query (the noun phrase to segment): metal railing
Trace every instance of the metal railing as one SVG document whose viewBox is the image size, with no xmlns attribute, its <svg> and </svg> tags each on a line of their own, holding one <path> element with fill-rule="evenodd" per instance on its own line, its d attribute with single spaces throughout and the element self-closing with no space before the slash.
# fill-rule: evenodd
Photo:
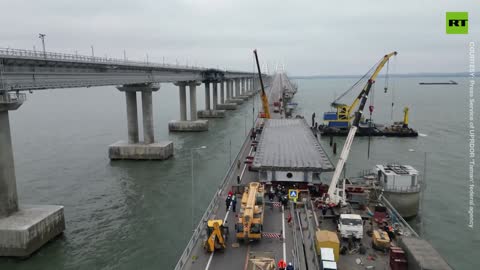
<svg viewBox="0 0 480 270">
<path fill-rule="evenodd" d="M 309 244 L 310 244 L 309 249 L 313 251 L 314 255 L 312 261 L 317 269 L 320 269 L 320 265 L 317 254 L 318 254 L 317 249 L 315 243 L 317 226 L 316 225 L 316 219 L 313 214 L 314 212 L 314 208 L 311 209 L 312 213 L 312 214 L 309 218 L 308 212 L 308 208 L 309 204 L 305 202 L 304 207 L 304 209 L 306 218 L 306 222 L 308 227 L 308 232 L 307 236 Z M 314 218 L 315 224 L 312 224 L 312 223 L 311 219 Z M 309 199 L 311 203 L 310 197 L 309 195 Z M 313 206 L 313 203 L 309 205 Z"/>
<path fill-rule="evenodd" d="M 197 70 L 206 70 L 206 68 L 197 66 L 188 65 L 170 64 L 166 63 L 162 64 L 145 61 L 134 61 L 123 59 L 119 59 L 104 57 L 92 56 L 88 56 L 75 54 L 71 54 L 51 52 L 36 51 L 20 49 L 4 48 L 0 48 L 0 56 L 12 58 L 12 57 L 19 58 L 25 58 L 43 60 L 61 61 L 78 62 L 99 64 L 131 65 L 129 66 L 143 66 L 165 68 L 185 68 Z"/>
<path fill-rule="evenodd" d="M 292 218 L 292 222 L 293 244 L 292 254 L 293 258 L 293 262 L 295 270 L 302 270 L 300 262 L 299 253 L 299 246 L 297 232 L 297 226 L 299 226 L 295 218 L 295 208 L 293 202 L 291 202 L 289 207 L 290 211 L 290 215 Z"/>
<path fill-rule="evenodd" d="M 97 64 L 106 64 L 121 65 L 141 67 L 163 68 L 178 69 L 186 69 L 198 71 L 204 71 L 208 69 L 207 67 L 191 65 L 186 65 L 163 63 L 162 64 L 148 61 L 135 61 L 123 59 L 119 59 L 106 57 L 90 56 L 76 54 L 72 54 L 52 52 L 35 51 L 31 50 L 8 48 L 0 48 L 0 57 L 9 58 L 21 58 L 43 60 L 74 62 Z M 222 72 L 252 74 L 249 72 L 240 71 L 223 69 Z"/>
<path fill-rule="evenodd" d="M 417 193 L 421 191 L 421 186 L 419 185 L 415 186 L 405 187 L 387 186 L 386 186 L 382 189 L 385 191 L 390 192 L 409 193 Z"/>
<path fill-rule="evenodd" d="M 229 183 L 231 179 L 235 179 L 232 176 L 236 169 L 237 160 L 239 160 L 241 156 L 244 152 L 245 148 L 249 146 L 249 136 L 246 136 L 245 140 L 240 150 L 230 166 L 229 170 L 227 172 L 224 177 L 222 182 L 219 186 L 216 192 L 208 206 L 194 232 L 181 256 L 176 265 L 174 269 L 177 270 L 181 270 L 189 259 L 192 251 L 199 239 L 201 235 L 202 231 L 205 231 L 206 222 L 211 215 L 213 210 L 218 203 L 222 192 Z"/>
<path fill-rule="evenodd" d="M 22 93 L 6 93 L 4 94 L 0 94 L 0 104 L 4 104 L 23 103 L 25 100 L 26 102 L 26 94 Z"/>
<path fill-rule="evenodd" d="M 418 233 L 413 229 L 391 204 L 383 195 L 381 198 L 381 202 L 385 204 L 386 205 L 390 215 L 392 222 L 398 221 L 399 224 L 410 233 L 417 237 L 419 237 Z M 408 236 L 406 232 L 404 232 L 406 236 Z"/>
</svg>

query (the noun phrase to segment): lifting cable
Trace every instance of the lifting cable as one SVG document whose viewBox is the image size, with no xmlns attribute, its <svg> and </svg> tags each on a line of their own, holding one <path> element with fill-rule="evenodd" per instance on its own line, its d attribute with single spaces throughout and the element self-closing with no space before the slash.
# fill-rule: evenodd
<svg viewBox="0 0 480 270">
<path fill-rule="evenodd" d="M 374 70 L 378 65 L 381 62 L 379 61 L 370 68 L 362 77 L 351 86 L 348 90 L 343 93 L 331 103 L 334 104 L 335 104 L 341 99 L 345 96 L 351 91 L 358 85 L 368 77 Z"/>
<path fill-rule="evenodd" d="M 395 92 L 394 94 L 395 86 L 395 80 L 393 80 L 392 83 L 391 91 L 392 95 L 391 106 L 391 121 L 393 121 L 394 108 L 395 102 Z M 395 73 L 396 61 L 396 57 L 393 58 L 395 59 L 394 62 L 392 64 L 392 68 L 394 73 Z"/>
<path fill-rule="evenodd" d="M 375 84 L 373 84 L 370 91 L 370 98 L 369 103 L 370 101 L 369 108 L 370 118 L 368 122 L 368 144 L 367 159 L 371 158 L 370 157 L 371 140 L 372 126 L 372 114 L 374 110 L 374 102 Z"/>
</svg>

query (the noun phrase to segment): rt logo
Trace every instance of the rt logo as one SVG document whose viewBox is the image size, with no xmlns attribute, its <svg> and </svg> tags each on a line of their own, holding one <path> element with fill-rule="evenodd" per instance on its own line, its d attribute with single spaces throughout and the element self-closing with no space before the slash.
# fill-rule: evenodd
<svg viewBox="0 0 480 270">
<path fill-rule="evenodd" d="M 468 12 L 446 12 L 446 33 L 449 34 L 468 34 Z"/>
</svg>

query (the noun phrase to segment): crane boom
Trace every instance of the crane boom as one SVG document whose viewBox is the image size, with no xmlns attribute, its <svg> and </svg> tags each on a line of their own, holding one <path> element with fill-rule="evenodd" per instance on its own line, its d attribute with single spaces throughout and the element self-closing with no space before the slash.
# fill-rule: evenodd
<svg viewBox="0 0 480 270">
<path fill-rule="evenodd" d="M 396 51 L 389 54 L 385 55 L 376 68 L 374 72 L 363 89 L 360 94 L 357 98 L 352 105 L 356 105 L 360 101 L 360 105 L 355 113 L 355 117 L 352 126 L 351 126 L 336 167 L 328 190 L 328 194 L 331 198 L 335 198 L 333 203 L 338 204 L 339 197 L 335 196 L 335 192 L 340 176 L 341 172 L 343 171 L 344 165 L 348 157 L 360 120 L 362 116 L 363 112 L 368 96 L 377 76 L 385 64 L 392 56 L 397 55 Z"/>
<path fill-rule="evenodd" d="M 261 88 L 261 93 L 262 105 L 264 113 L 264 117 L 262 118 L 266 118 L 269 119 L 270 117 L 269 105 L 268 98 L 265 92 L 262 76 L 259 62 L 257 52 L 258 51 L 254 50 L 254 53 L 256 61 Z"/>
</svg>

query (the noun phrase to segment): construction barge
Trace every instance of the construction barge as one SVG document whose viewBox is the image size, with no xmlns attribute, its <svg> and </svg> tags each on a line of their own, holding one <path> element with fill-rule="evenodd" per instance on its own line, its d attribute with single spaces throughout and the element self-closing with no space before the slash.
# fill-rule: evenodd
<svg viewBox="0 0 480 270">
<path fill-rule="evenodd" d="M 270 270 L 283 268 L 299 270 L 323 269 L 327 270 L 344 269 L 425 269 L 448 270 L 452 269 L 431 245 L 414 231 L 384 196 L 377 180 L 367 177 L 349 180 L 335 180 L 340 163 L 335 168 L 311 128 L 302 117 L 286 118 L 282 106 L 278 112 L 273 112 L 275 102 L 283 96 L 285 74 L 275 74 L 270 80 L 270 87 L 266 90 L 262 89 L 263 115 L 269 117 L 256 119 L 255 127 L 245 141 L 201 219 L 174 270 L 218 269 L 247 270 Z M 331 184 L 325 184 L 321 176 L 335 170 Z"/>
</svg>

